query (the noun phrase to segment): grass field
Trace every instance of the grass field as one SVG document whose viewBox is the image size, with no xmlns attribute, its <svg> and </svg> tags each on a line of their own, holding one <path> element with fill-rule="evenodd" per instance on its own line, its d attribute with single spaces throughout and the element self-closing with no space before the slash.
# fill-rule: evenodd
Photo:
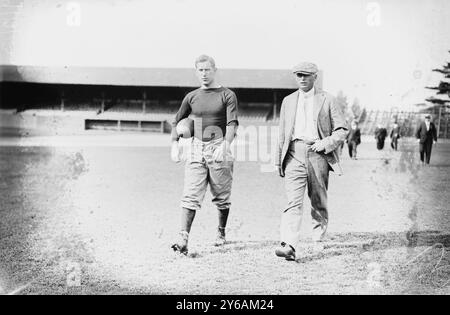
<svg viewBox="0 0 450 315">
<path fill-rule="evenodd" d="M 282 180 L 273 173 L 262 172 L 258 162 L 236 162 L 233 194 L 233 206 L 229 223 L 228 244 L 221 248 L 212 247 L 218 218 L 208 192 L 202 211 L 198 213 L 192 232 L 189 257 L 174 255 L 170 248 L 179 228 L 179 204 L 183 181 L 183 165 L 170 163 L 168 147 L 100 146 L 96 145 L 52 146 L 14 145 L 12 140 L 4 139 L 6 146 L 0 146 L 0 292 L 26 294 L 322 294 L 411 294 L 450 293 L 450 144 L 440 144 L 434 148 L 431 165 L 422 169 L 417 161 L 417 146 L 414 141 L 402 140 L 400 152 L 392 152 L 389 147 L 378 153 L 373 142 L 365 142 L 359 148 L 359 160 L 353 161 L 343 154 L 344 176 L 331 175 L 329 195 L 330 219 L 329 233 L 321 251 L 306 249 L 299 262 L 289 262 L 275 258 L 274 249 L 278 241 L 280 212 L 286 201 Z M 305 225 L 309 221 L 305 211 Z"/>
</svg>

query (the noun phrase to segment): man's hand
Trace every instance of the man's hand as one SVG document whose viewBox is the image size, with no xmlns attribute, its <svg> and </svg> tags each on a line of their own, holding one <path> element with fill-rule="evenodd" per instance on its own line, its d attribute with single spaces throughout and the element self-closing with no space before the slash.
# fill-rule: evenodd
<svg viewBox="0 0 450 315">
<path fill-rule="evenodd" d="M 224 140 L 221 145 L 217 147 L 213 153 L 213 154 L 212 158 L 214 162 L 219 163 L 220 163 L 226 160 L 228 158 L 227 157 L 231 156 L 231 145 L 228 141 Z"/>
<path fill-rule="evenodd" d="M 325 151 L 325 146 L 323 142 L 324 141 L 319 140 L 315 142 L 311 147 L 311 149 L 315 152 L 320 152 Z"/>
<path fill-rule="evenodd" d="M 417 142 L 420 143 L 420 139 L 417 139 Z"/>
<path fill-rule="evenodd" d="M 280 178 L 281 177 L 285 177 L 285 171 L 284 171 L 282 166 L 278 166 L 278 170 Z"/>
<path fill-rule="evenodd" d="M 171 158 L 173 162 L 178 163 L 181 161 L 182 150 L 179 145 L 179 143 L 178 141 L 174 141 L 172 142 L 171 151 Z"/>
</svg>

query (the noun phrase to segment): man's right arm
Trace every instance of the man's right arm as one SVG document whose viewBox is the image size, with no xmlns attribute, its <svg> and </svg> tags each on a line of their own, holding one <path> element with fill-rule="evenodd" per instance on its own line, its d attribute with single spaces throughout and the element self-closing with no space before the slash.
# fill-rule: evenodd
<svg viewBox="0 0 450 315">
<path fill-rule="evenodd" d="M 177 132 L 176 128 L 178 123 L 183 119 L 188 117 L 190 115 L 191 111 L 191 107 L 188 100 L 188 96 L 186 96 L 183 100 L 179 110 L 178 111 L 172 123 L 171 138 L 172 138 L 171 153 L 171 158 L 173 162 L 179 163 L 181 160 L 181 150 L 179 146 L 179 142 L 178 141 L 180 137 Z"/>
<path fill-rule="evenodd" d="M 282 153 L 284 145 L 285 139 L 285 124 L 286 120 L 285 115 L 285 100 L 283 100 L 280 111 L 280 115 L 279 120 L 280 118 L 279 127 L 279 133 L 277 149 L 275 159 L 275 165 L 278 169 L 280 177 L 284 177 L 285 176 L 282 164 L 283 164 L 282 157 Z"/>
<path fill-rule="evenodd" d="M 172 122 L 172 127 L 171 134 L 172 142 L 178 141 L 179 140 L 179 136 L 176 130 L 177 124 L 182 120 L 188 117 L 192 111 L 191 107 L 189 103 L 189 95 L 187 95 L 183 100 L 181 105 Z"/>
<path fill-rule="evenodd" d="M 437 130 L 434 124 L 433 125 L 433 139 L 436 144 L 437 140 L 437 135 L 438 137 L 437 133 Z"/>
</svg>

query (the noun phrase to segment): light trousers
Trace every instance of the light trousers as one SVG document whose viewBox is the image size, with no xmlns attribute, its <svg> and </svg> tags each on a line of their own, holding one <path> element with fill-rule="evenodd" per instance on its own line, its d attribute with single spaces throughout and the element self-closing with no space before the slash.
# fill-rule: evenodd
<svg viewBox="0 0 450 315">
<path fill-rule="evenodd" d="M 328 225 L 327 192 L 330 166 L 324 156 L 311 150 L 310 146 L 300 141 L 292 141 L 286 160 L 285 177 L 285 185 L 288 201 L 288 205 L 282 214 L 281 223 L 281 241 L 295 248 L 299 247 L 303 231 L 301 230 L 304 205 L 304 200 L 306 189 L 311 202 L 311 212 L 313 228 L 319 225 Z"/>
</svg>

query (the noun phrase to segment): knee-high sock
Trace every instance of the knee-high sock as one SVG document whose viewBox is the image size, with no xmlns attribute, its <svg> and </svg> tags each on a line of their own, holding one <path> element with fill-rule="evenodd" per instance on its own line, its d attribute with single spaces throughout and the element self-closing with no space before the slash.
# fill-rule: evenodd
<svg viewBox="0 0 450 315">
<path fill-rule="evenodd" d="M 181 231 L 185 231 L 189 234 L 196 214 L 196 211 L 184 208 L 182 208 L 181 223 Z"/>
<path fill-rule="evenodd" d="M 226 228 L 228 218 L 230 209 L 225 209 L 223 210 L 218 210 L 219 228 L 224 229 Z"/>
</svg>

